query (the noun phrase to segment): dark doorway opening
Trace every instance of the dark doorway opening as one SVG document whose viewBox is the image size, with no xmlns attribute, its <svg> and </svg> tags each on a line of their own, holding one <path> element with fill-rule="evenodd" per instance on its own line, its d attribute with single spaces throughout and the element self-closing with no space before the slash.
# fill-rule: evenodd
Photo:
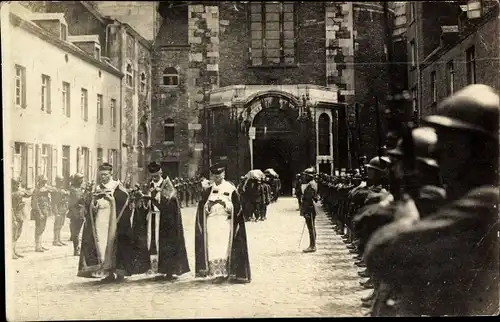
<svg viewBox="0 0 500 322">
<path fill-rule="evenodd" d="M 260 169 L 263 171 L 269 168 L 274 169 L 279 174 L 282 186 L 282 195 L 291 195 L 292 191 L 292 184 L 294 176 L 293 161 L 291 142 L 290 138 L 280 138 L 272 137 L 270 138 L 257 138 L 254 142 L 254 169 Z"/>
<path fill-rule="evenodd" d="M 164 177 L 168 176 L 171 179 L 177 178 L 179 175 L 179 162 L 161 162 L 162 169 L 164 176 L 163 174 Z"/>
</svg>

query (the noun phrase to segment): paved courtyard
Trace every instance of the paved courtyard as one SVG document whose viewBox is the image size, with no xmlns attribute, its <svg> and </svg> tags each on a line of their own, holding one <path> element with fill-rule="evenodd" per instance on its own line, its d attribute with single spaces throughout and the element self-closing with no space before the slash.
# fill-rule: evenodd
<svg viewBox="0 0 500 322">
<path fill-rule="evenodd" d="M 309 317 L 362 316 L 366 311 L 360 307 L 360 299 L 369 292 L 359 285 L 358 269 L 354 264 L 353 255 L 349 253 L 339 236 L 335 235 L 327 217 L 322 212 L 317 217 L 318 249 L 316 253 L 305 254 L 300 251 L 307 246 L 307 228 L 299 249 L 299 241 L 303 227 L 303 220 L 298 214 L 296 200 L 292 198 L 281 198 L 278 202 L 269 206 L 267 222 L 247 223 L 250 262 L 252 270 L 252 283 L 243 285 L 231 284 L 218 285 L 195 279 L 191 272 L 175 282 L 156 282 L 145 276 L 135 276 L 120 284 L 101 285 L 96 281 L 76 277 L 78 258 L 72 256 L 72 246 L 54 247 L 44 254 L 27 253 L 28 257 L 12 262 L 14 270 L 9 272 L 11 282 L 7 286 L 9 303 L 8 312 L 9 320 L 117 319 L 138 318 L 254 317 Z M 187 249 L 192 270 L 194 270 L 194 231 L 195 207 L 182 209 Z M 21 242 L 20 249 L 32 252 L 31 236 L 25 236 L 26 241 Z M 27 222 L 26 233 L 31 234 L 33 222 Z M 46 240 L 50 240 L 53 232 L 48 228 Z M 67 226 L 63 238 L 68 238 Z"/>
</svg>

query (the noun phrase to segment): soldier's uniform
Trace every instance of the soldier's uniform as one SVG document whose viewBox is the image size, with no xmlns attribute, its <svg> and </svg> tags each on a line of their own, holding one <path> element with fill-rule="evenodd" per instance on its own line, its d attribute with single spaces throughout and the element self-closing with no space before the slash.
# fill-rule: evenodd
<svg viewBox="0 0 500 322">
<path fill-rule="evenodd" d="M 317 199 L 318 186 L 314 178 L 315 172 L 313 168 L 309 168 L 303 171 L 304 178 L 306 182 L 302 195 L 302 200 L 300 210 L 300 214 L 305 220 L 306 224 L 308 228 L 309 236 L 310 243 L 308 248 L 304 249 L 303 252 L 307 253 L 316 251 L 316 238 L 315 221 L 316 213 L 314 201 L 315 202 L 319 201 Z"/>
<path fill-rule="evenodd" d="M 499 294 L 498 289 L 498 204 L 500 200 L 497 175 L 498 159 L 498 135 L 499 99 L 494 90 L 483 85 L 470 85 L 443 101 L 436 115 L 428 117 L 426 121 L 436 127 L 441 147 L 440 161 L 449 199 L 448 203 L 422 219 L 411 200 L 400 203 L 395 211 L 396 221 L 381 228 L 374 233 L 366 247 L 366 264 L 377 277 L 391 285 L 400 285 L 395 311 L 397 316 L 488 315 L 498 315 Z M 467 169 L 457 165 L 468 164 Z M 471 153 L 480 150 L 482 154 Z"/>
<path fill-rule="evenodd" d="M 42 245 L 42 236 L 45 230 L 48 217 L 51 215 L 51 194 L 53 191 L 52 187 L 47 186 L 48 179 L 42 175 L 38 178 L 36 187 L 33 192 L 32 203 L 31 216 L 34 221 L 35 219 L 35 252 L 43 252 L 49 250 Z"/>
<path fill-rule="evenodd" d="M 301 175 L 299 174 L 297 174 L 295 180 L 295 189 L 294 187 L 295 193 L 295 197 L 296 197 L 298 201 L 299 209 L 297 210 L 300 210 L 302 198 L 302 190 L 301 186 L 302 184 Z"/>
<path fill-rule="evenodd" d="M 22 198 L 27 198 L 32 197 L 30 193 L 20 187 L 21 182 L 17 179 L 12 179 L 11 183 L 12 193 L 12 218 L 13 238 L 12 242 L 13 258 L 14 259 L 25 257 L 16 251 L 16 243 L 22 233 L 22 229 L 24 221 L 24 213 L 25 203 Z"/>
<path fill-rule="evenodd" d="M 61 230 L 64 225 L 65 220 L 68 210 L 69 195 L 69 191 L 64 187 L 64 178 L 60 177 L 56 177 L 56 188 L 52 194 L 52 205 L 55 218 L 54 221 L 54 233 L 53 246 L 62 246 L 67 245 L 62 242 L 60 236 Z"/>
<path fill-rule="evenodd" d="M 262 201 L 259 204 L 260 209 L 258 211 L 258 216 L 257 220 L 261 220 L 262 221 L 266 220 L 267 212 L 267 208 L 270 203 L 272 199 L 271 190 L 271 188 L 268 182 L 269 178 L 265 178 L 260 184 L 261 194 Z"/>
<path fill-rule="evenodd" d="M 88 207 L 90 207 L 91 191 L 91 186 L 86 189 L 82 187 L 83 179 L 83 175 L 78 173 L 73 176 L 73 178 L 69 192 L 68 209 L 68 217 L 70 220 L 70 226 L 71 240 L 73 244 L 74 252 L 74 256 L 79 256 L 80 248 L 80 233 L 85 220 L 85 216 L 88 211 Z"/>
</svg>

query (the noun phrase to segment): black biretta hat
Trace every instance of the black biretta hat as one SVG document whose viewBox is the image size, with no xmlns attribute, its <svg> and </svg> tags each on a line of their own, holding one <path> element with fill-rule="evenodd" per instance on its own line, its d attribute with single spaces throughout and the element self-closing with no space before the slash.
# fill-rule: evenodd
<svg viewBox="0 0 500 322">
<path fill-rule="evenodd" d="M 160 164 L 156 162 L 151 162 L 148 166 L 148 172 L 153 175 L 154 174 L 160 174 L 162 173 L 162 169 Z"/>
<path fill-rule="evenodd" d="M 224 172 L 225 170 L 225 168 L 224 164 L 220 163 L 216 163 L 210 167 L 210 172 L 215 175 L 218 175 Z"/>
<path fill-rule="evenodd" d="M 112 171 L 113 169 L 112 165 L 108 163 L 104 163 L 99 166 L 99 171 Z"/>
</svg>

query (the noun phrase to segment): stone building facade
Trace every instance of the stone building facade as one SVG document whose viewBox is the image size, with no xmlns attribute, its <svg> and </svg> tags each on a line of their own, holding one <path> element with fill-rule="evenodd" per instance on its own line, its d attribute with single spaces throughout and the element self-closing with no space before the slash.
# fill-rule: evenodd
<svg viewBox="0 0 500 322">
<path fill-rule="evenodd" d="M 464 72 L 465 56 L 464 47 L 476 42 L 476 46 L 483 58 L 489 57 L 486 64 L 483 60 L 476 65 L 478 73 L 494 73 L 493 79 L 496 79 L 496 70 L 487 71 L 495 62 L 494 58 L 498 57 L 498 51 L 494 54 L 498 47 L 498 28 L 495 32 L 494 21 L 484 24 L 484 16 L 491 15 L 490 11 L 498 7 L 498 2 L 494 0 L 462 0 L 458 1 L 428 2 L 407 1 L 407 24 L 408 84 L 413 96 L 413 106 L 419 118 L 432 112 L 436 105 L 428 102 L 434 98 L 428 94 L 431 87 L 431 72 L 439 65 L 438 69 L 443 71 L 436 71 L 436 78 L 434 82 L 437 87 L 446 88 L 447 83 L 444 79 L 446 64 L 457 55 L 456 63 L 461 64 L 453 66 L 455 74 Z M 455 90 L 466 85 L 465 81 L 457 80 Z M 448 95 L 446 89 L 440 89 L 438 95 L 442 98 Z M 485 81 L 492 85 L 491 76 L 485 76 Z M 488 33 L 484 33 L 485 28 L 489 28 Z M 479 72 L 480 66 L 485 71 Z M 484 40 L 491 45 L 485 45 Z"/>
<path fill-rule="evenodd" d="M 422 116 L 434 113 L 439 103 L 454 92 L 470 84 L 476 83 L 488 85 L 500 90 L 499 76 L 500 64 L 499 66 L 500 47 L 499 38 L 500 28 L 498 16 L 499 12 L 498 2 L 496 6 L 482 8 L 477 18 L 465 20 L 467 12 L 457 18 L 461 19 L 458 30 L 451 38 L 443 39 L 440 46 L 424 59 L 421 66 L 422 82 Z"/>
<path fill-rule="evenodd" d="M 34 13 L 18 3 L 11 3 L 2 7 L 2 72 L 8 82 L 2 89 L 5 123 L 4 140 L 9 148 L 6 153 L 8 175 L 20 179 L 24 186 L 33 188 L 38 176 L 44 174 L 52 185 L 57 175 L 67 178 L 77 172 L 83 173 L 86 180 L 93 180 L 98 165 L 109 158 L 117 158 L 120 148 L 120 125 L 117 120 L 119 114 L 122 72 L 97 55 L 100 44 L 97 36 L 75 36 L 68 30 L 70 25 L 62 13 Z"/>
<path fill-rule="evenodd" d="M 152 133 L 153 157 L 163 162 L 168 173 L 191 176 L 206 168 L 216 158 L 226 158 L 233 168 L 230 175 L 235 177 L 249 170 L 252 158 L 249 137 L 254 136 L 249 128 L 238 132 L 247 123 L 260 119 L 257 112 L 265 108 L 254 108 L 259 100 L 267 100 L 266 106 L 292 106 L 290 111 L 300 116 L 310 112 L 313 132 L 310 139 L 295 147 L 297 151 L 309 146 L 311 156 L 306 156 L 292 168 L 292 172 L 300 171 L 309 164 L 324 172 L 332 173 L 335 169 L 356 166 L 356 154 L 375 155 L 377 147 L 375 118 L 373 109 L 377 97 L 379 109 L 383 109 L 384 98 L 388 91 L 388 75 L 383 3 L 379 2 L 250 2 L 246 3 L 222 2 L 187 2 L 178 1 L 160 3 L 160 13 L 164 19 L 155 42 L 153 65 Z M 360 104 L 360 117 L 363 152 L 359 151 L 355 131 L 348 131 L 353 125 L 355 102 Z M 226 150 L 231 151 L 230 145 L 238 145 L 238 156 L 231 156 L 213 149 L 216 140 L 226 143 Z M 325 155 L 319 153 L 319 131 L 322 137 L 329 137 L 331 147 Z M 330 120 L 321 124 L 326 127 L 326 132 L 317 128 L 324 111 Z M 226 133 L 217 139 L 216 129 Z M 262 130 L 256 128 L 257 141 Z M 216 122 L 217 115 L 223 115 L 220 119 Z"/>
<path fill-rule="evenodd" d="M 115 18 L 112 7 L 106 6 L 101 2 L 83 1 L 27 1 L 22 4 L 35 12 L 56 13 L 62 13 L 68 22 L 69 33 L 77 36 L 94 35 L 99 39 L 101 59 L 109 63 L 123 73 L 121 81 L 121 94 L 119 100 L 120 146 L 119 155 L 117 159 L 108 158 L 118 170 L 116 177 L 124 181 L 134 183 L 145 179 L 150 145 L 151 112 L 151 86 L 152 42 L 146 39 L 128 23 L 127 18 L 132 23 L 136 24 L 139 19 L 136 14 L 143 14 L 144 25 L 142 30 L 149 38 L 153 38 L 159 23 L 153 19 L 160 18 L 152 14 L 154 6 L 147 10 L 139 11 L 128 17 L 122 13 L 129 5 L 131 11 L 138 6 L 136 2 L 128 2 L 119 6 L 115 3 L 115 8 L 121 20 Z"/>
</svg>

